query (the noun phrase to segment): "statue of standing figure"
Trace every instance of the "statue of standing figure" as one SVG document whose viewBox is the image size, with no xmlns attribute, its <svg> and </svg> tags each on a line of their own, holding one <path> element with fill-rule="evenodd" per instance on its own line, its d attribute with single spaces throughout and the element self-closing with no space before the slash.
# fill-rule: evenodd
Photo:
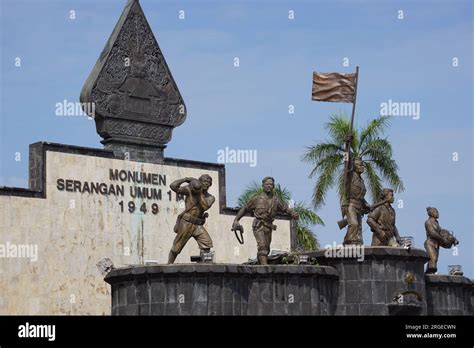
<svg viewBox="0 0 474 348">
<path fill-rule="evenodd" d="M 240 209 L 235 218 L 233 223 L 232 230 L 242 230 L 239 220 L 248 212 L 252 212 L 255 218 L 252 225 L 253 232 L 257 242 L 257 246 L 258 250 L 257 255 L 259 265 L 266 265 L 272 237 L 272 232 L 277 229 L 273 222 L 278 213 L 283 213 L 288 214 L 294 219 L 298 219 L 298 215 L 293 209 L 289 208 L 287 204 L 279 199 L 274 193 L 275 181 L 273 177 L 265 177 L 262 181 L 263 192 L 254 197 L 244 206 Z"/>
<path fill-rule="evenodd" d="M 430 259 L 425 273 L 432 274 L 437 272 L 437 265 L 439 254 L 439 247 L 448 248 L 448 249 L 456 245 L 460 242 L 455 238 L 453 234 L 446 230 L 441 228 L 438 223 L 439 213 L 437 209 L 433 207 L 427 207 L 428 218 L 425 223 L 425 227 L 427 238 L 424 244 L 425 248 L 429 255 Z"/>
<path fill-rule="evenodd" d="M 212 179 L 209 175 L 205 174 L 198 179 L 186 178 L 177 180 L 170 184 L 170 188 L 177 193 L 185 196 L 185 209 L 182 213 L 178 215 L 174 230 L 176 234 L 172 247 L 169 253 L 168 264 L 173 264 L 176 258 L 191 237 L 195 239 L 202 253 L 208 253 L 213 246 L 211 237 L 203 226 L 208 216 L 206 212 L 212 205 L 215 201 L 215 197 L 207 192 L 212 183 Z M 189 185 L 180 186 L 185 183 Z"/>
<path fill-rule="evenodd" d="M 349 175 L 349 185 L 347 197 L 348 201 L 342 205 L 341 209 L 346 218 L 338 223 L 341 230 L 347 224 L 347 230 L 343 244 L 346 245 L 352 244 L 359 245 L 363 245 L 362 228 L 362 216 L 370 211 L 370 206 L 365 199 L 366 189 L 363 178 L 361 176 L 364 171 L 364 165 L 363 160 L 359 157 L 354 157 L 352 164 L 352 169 Z"/>
<path fill-rule="evenodd" d="M 371 246 L 400 246 L 401 240 L 395 223 L 396 219 L 396 214 L 394 209 L 391 205 L 394 201 L 394 193 L 392 189 L 384 188 L 381 193 L 380 202 L 374 205 L 373 210 L 369 213 L 367 222 L 373 233 L 372 242 Z"/>
</svg>

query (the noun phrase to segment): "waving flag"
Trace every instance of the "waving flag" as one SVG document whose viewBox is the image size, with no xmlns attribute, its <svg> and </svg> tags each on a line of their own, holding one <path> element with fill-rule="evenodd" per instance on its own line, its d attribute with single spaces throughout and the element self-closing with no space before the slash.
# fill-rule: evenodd
<svg viewBox="0 0 474 348">
<path fill-rule="evenodd" d="M 354 169 L 349 169 L 349 165 L 351 156 L 351 144 L 352 138 L 348 136 L 353 133 L 353 128 L 355 113 L 359 68 L 357 65 L 355 73 L 346 74 L 336 73 L 323 73 L 313 72 L 312 100 L 315 101 L 352 103 L 352 113 L 348 135 L 345 146 L 345 153 L 349 155 L 345 161 L 345 168 L 344 183 L 346 195 L 346 202 L 350 198 L 347 196 L 350 190 L 350 172 Z"/>
<path fill-rule="evenodd" d="M 322 73 L 314 72 L 313 75 L 312 101 L 337 102 L 354 103 L 357 80 L 357 73 L 348 74 L 334 73 Z"/>
</svg>

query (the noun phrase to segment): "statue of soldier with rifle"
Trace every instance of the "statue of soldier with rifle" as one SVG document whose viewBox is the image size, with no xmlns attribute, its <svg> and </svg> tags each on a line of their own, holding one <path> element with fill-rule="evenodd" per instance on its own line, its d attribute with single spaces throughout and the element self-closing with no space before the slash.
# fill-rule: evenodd
<svg viewBox="0 0 474 348">
<path fill-rule="evenodd" d="M 371 207 L 365 199 L 366 189 L 363 179 L 361 175 L 364 171 L 364 163 L 360 157 L 355 157 L 350 160 L 351 164 L 350 168 L 346 169 L 345 188 L 346 199 L 342 202 L 341 211 L 346 218 L 338 222 L 339 227 L 341 229 L 347 226 L 347 230 L 343 244 L 346 245 L 352 244 L 361 245 L 363 244 L 362 230 L 362 216 L 370 212 Z"/>
<path fill-rule="evenodd" d="M 348 226 L 346 235 L 344 239 L 344 245 L 350 244 L 363 245 L 362 232 L 362 216 L 370 211 L 370 207 L 365 199 L 366 189 L 363 179 L 361 175 L 364 171 L 364 164 L 361 158 L 354 156 L 351 152 L 351 147 L 353 140 L 353 131 L 358 81 L 359 67 L 356 67 L 356 72 L 348 74 L 336 73 L 325 73 L 313 72 L 313 81 L 312 100 L 326 102 L 335 102 L 352 103 L 352 113 L 349 132 L 346 137 L 345 152 L 344 195 L 341 205 L 341 211 L 344 219 L 338 222 L 340 229 Z"/>
</svg>

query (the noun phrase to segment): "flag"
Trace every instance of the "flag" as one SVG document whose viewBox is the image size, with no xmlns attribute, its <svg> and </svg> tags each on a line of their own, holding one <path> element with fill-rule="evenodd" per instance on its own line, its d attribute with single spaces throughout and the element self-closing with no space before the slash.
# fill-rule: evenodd
<svg viewBox="0 0 474 348">
<path fill-rule="evenodd" d="M 312 101 L 337 102 L 353 103 L 355 98 L 355 92 L 357 80 L 356 73 L 349 74 L 333 73 L 322 73 L 314 72 L 313 75 Z"/>
</svg>

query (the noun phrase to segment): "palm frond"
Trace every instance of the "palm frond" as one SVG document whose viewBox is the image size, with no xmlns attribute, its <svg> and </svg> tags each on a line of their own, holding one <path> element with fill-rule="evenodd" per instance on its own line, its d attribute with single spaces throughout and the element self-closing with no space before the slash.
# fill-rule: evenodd
<svg viewBox="0 0 474 348">
<path fill-rule="evenodd" d="M 342 169 L 337 172 L 338 184 L 338 188 L 339 200 L 341 204 L 346 201 L 346 197 L 345 176 L 345 171 L 346 170 Z"/>
<path fill-rule="evenodd" d="M 252 182 L 237 199 L 237 204 L 239 208 L 245 206 L 253 197 L 262 192 L 263 192 L 263 188 L 256 182 Z"/>
<path fill-rule="evenodd" d="M 334 155 L 340 152 L 345 152 L 344 148 L 333 143 L 321 143 L 316 145 L 307 147 L 305 152 L 302 157 L 302 160 L 308 162 L 316 163 L 325 157 Z"/>
<path fill-rule="evenodd" d="M 366 143 L 363 150 L 360 154 L 362 157 L 366 154 L 370 152 L 371 152 L 373 156 L 382 157 L 386 157 L 391 158 L 392 156 L 392 147 L 390 143 L 387 139 L 388 138 L 378 138 L 367 142 Z"/>
<path fill-rule="evenodd" d="M 362 153 L 365 148 L 366 141 L 377 138 L 385 129 L 390 127 L 390 122 L 391 120 L 389 116 L 381 116 L 370 121 L 366 127 L 361 131 L 360 136 L 360 146 Z"/>
<path fill-rule="evenodd" d="M 313 205 L 316 209 L 325 204 L 327 192 L 336 184 L 341 203 L 345 200 L 344 163 L 345 142 L 350 128 L 350 118 L 344 113 L 332 114 L 325 126 L 330 138 L 322 144 L 317 144 L 306 148 L 303 160 L 313 163 L 313 167 L 310 173 L 310 178 L 317 177 L 312 195 Z M 388 139 L 382 137 L 383 132 L 390 126 L 391 116 L 382 116 L 368 122 L 367 126 L 359 132 L 354 125 L 351 148 L 355 156 L 360 156 L 366 165 L 366 171 L 364 175 L 367 181 L 369 192 L 373 200 L 377 200 L 384 180 L 397 192 L 404 190 L 403 182 L 398 174 L 398 166 L 392 158 L 392 147 Z"/>
<path fill-rule="evenodd" d="M 368 190 L 372 199 L 372 202 L 375 203 L 379 200 L 380 194 L 382 190 L 382 186 L 380 177 L 377 174 L 373 167 L 373 164 L 369 162 L 365 162 L 365 175 L 367 179 L 367 183 L 369 190 Z"/>
<path fill-rule="evenodd" d="M 307 226 L 298 226 L 297 229 L 297 238 L 298 244 L 306 251 L 310 251 L 315 250 L 320 247 L 319 246 L 319 242 L 316 237 L 312 232 Z"/>
<path fill-rule="evenodd" d="M 331 156 L 328 156 L 319 160 L 315 165 L 309 175 L 309 179 L 319 174 L 322 175 L 326 172 L 327 172 L 328 168 L 332 168 L 336 163 L 339 164 L 344 164 L 344 154 L 342 153 L 338 153 Z"/>
<path fill-rule="evenodd" d="M 369 150 L 366 154 L 369 158 L 367 162 L 373 163 L 376 169 L 381 175 L 382 179 L 388 182 L 388 183 L 395 192 L 400 192 L 404 190 L 404 186 L 402 181 L 398 174 L 398 166 L 394 160 L 389 157 L 383 156 L 378 152 L 373 150 Z"/>
<path fill-rule="evenodd" d="M 297 202 L 299 203 L 296 203 L 293 209 L 298 213 L 299 217 L 297 221 L 298 226 L 299 225 L 321 225 L 325 226 L 323 221 L 312 209 L 302 202 Z"/>
<path fill-rule="evenodd" d="M 324 160 L 324 164 L 317 168 L 313 169 L 312 173 L 316 170 L 320 171 L 320 175 L 317 181 L 313 191 L 313 204 L 315 209 L 318 209 L 320 206 L 325 204 L 325 198 L 329 189 L 334 185 L 334 174 L 339 166 L 343 166 L 343 158 L 342 155 L 340 155 L 329 157 Z"/>
<path fill-rule="evenodd" d="M 346 141 L 347 134 L 349 133 L 350 127 L 350 119 L 346 113 L 337 113 L 330 116 L 330 120 L 326 123 L 325 128 L 327 129 L 328 133 L 332 140 L 332 142 L 338 146 L 343 147 Z"/>
<path fill-rule="evenodd" d="M 288 203 L 291 199 L 291 194 L 287 189 L 280 186 L 280 184 L 276 184 L 275 187 L 274 192 L 277 197 L 283 202 Z M 262 188 L 261 193 L 263 190 Z"/>
</svg>

